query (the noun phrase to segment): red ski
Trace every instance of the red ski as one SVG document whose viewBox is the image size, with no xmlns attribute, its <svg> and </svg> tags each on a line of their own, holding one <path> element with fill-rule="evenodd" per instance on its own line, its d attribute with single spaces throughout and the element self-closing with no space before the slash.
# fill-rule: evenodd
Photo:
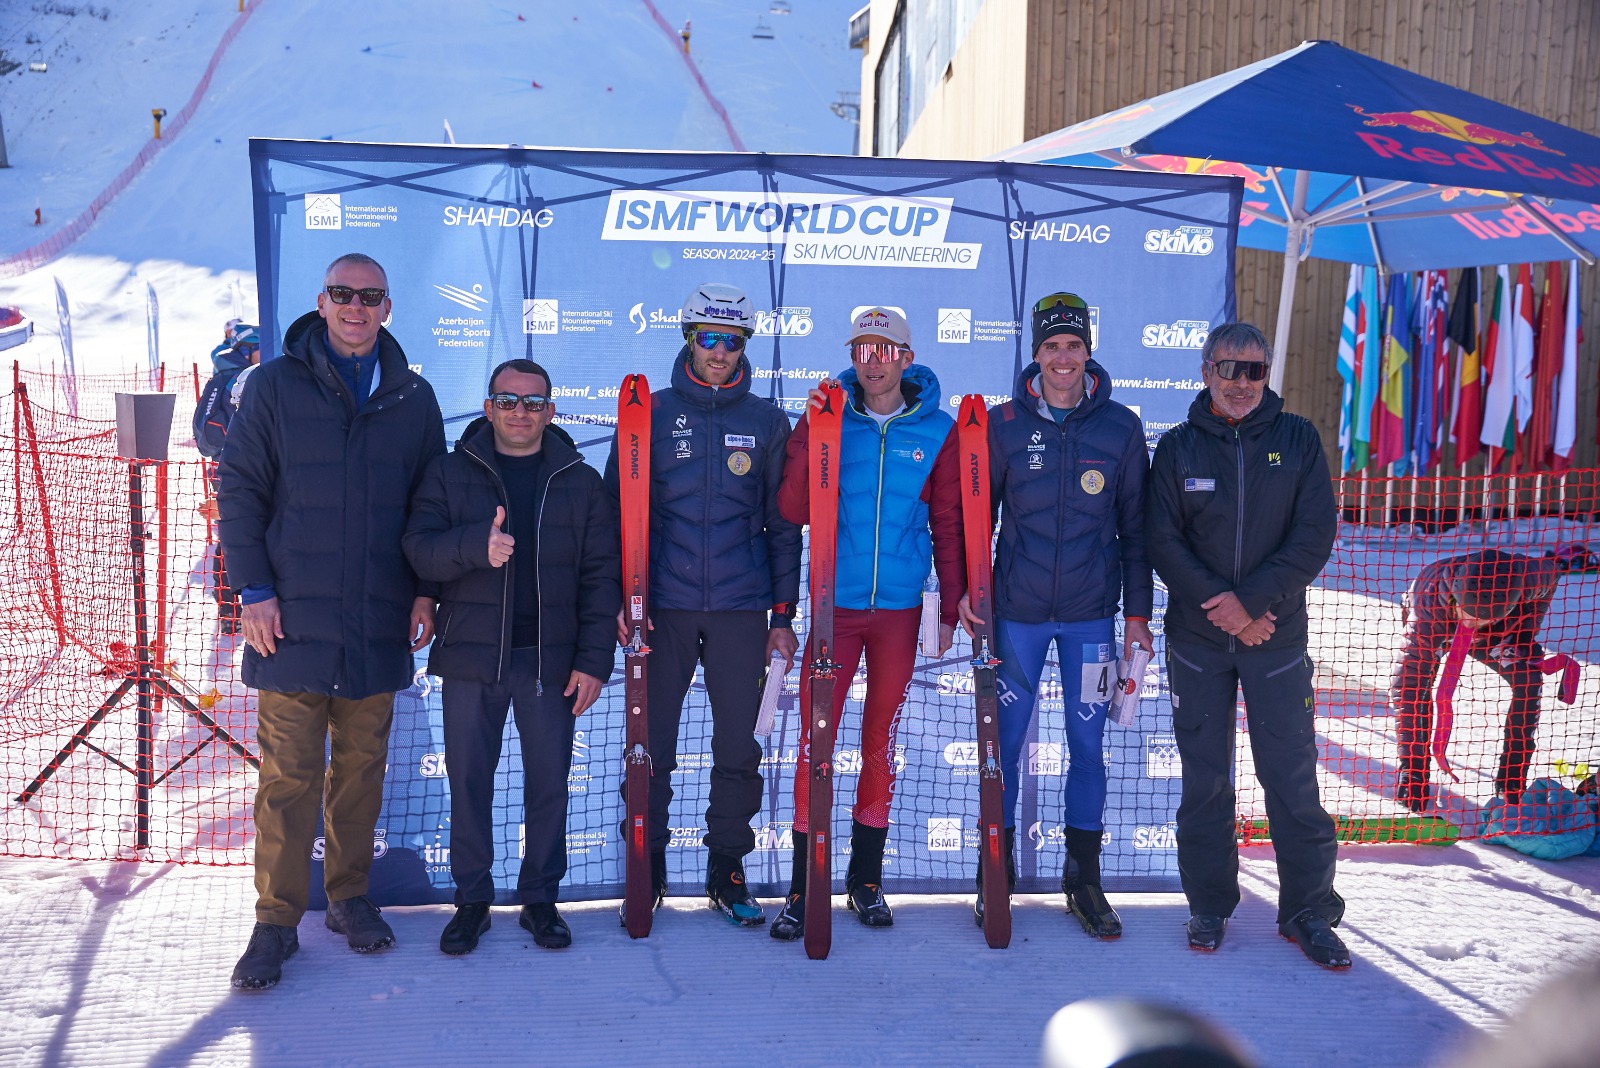
<svg viewBox="0 0 1600 1068">
<path fill-rule="evenodd" d="M 967 395 L 962 398 L 957 419 L 960 451 L 963 518 L 967 558 L 969 608 L 980 622 L 973 640 L 973 672 L 976 707 L 979 777 L 979 840 L 985 939 L 990 948 L 1007 948 L 1012 933 L 1003 810 L 1003 780 L 1000 761 L 999 713 L 995 670 L 1000 661 L 993 656 L 992 516 L 986 406 L 982 395 Z"/>
<path fill-rule="evenodd" d="M 811 775 L 807 816 L 810 837 L 807 867 L 804 942 L 809 959 L 826 959 L 831 947 L 831 875 L 832 765 L 836 728 L 832 712 L 836 666 L 833 660 L 833 637 L 839 485 L 839 461 L 842 429 L 843 391 L 836 383 L 822 386 L 822 406 L 809 410 L 810 540 L 809 696 L 809 768 L 797 769 L 797 773 Z"/>
<path fill-rule="evenodd" d="M 631 374 L 623 379 L 618 406 L 618 468 L 620 487 L 624 612 L 630 640 L 625 647 L 625 886 L 623 922 L 631 938 L 643 938 L 650 934 L 655 906 L 649 845 L 648 792 L 651 767 L 648 745 L 647 656 L 649 512 L 651 417 L 651 396 L 645 375 Z"/>
</svg>

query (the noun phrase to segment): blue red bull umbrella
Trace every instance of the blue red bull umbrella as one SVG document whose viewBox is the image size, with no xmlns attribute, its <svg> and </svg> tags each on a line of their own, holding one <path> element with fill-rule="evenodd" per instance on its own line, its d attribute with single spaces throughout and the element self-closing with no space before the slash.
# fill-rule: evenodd
<svg viewBox="0 0 1600 1068">
<path fill-rule="evenodd" d="M 1575 258 L 1592 265 L 1600 251 L 1600 139 L 1324 41 L 1314 41 L 1256 63 L 1037 138 L 1001 155 L 1006 160 L 1234 176 L 1244 181 L 1239 246 L 1286 253 L 1275 349 L 1284 352 L 1297 261 L 1312 256 L 1400 271 Z M 1273 368 L 1273 387 L 1281 390 L 1282 359 Z"/>
</svg>

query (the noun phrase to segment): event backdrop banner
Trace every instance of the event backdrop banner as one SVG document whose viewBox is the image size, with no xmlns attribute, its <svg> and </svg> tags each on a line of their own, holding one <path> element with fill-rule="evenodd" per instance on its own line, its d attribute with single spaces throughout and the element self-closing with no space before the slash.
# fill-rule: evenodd
<svg viewBox="0 0 1600 1068">
<path fill-rule="evenodd" d="M 962 392 L 1005 401 L 1030 357 L 1029 308 L 1040 296 L 1068 289 L 1090 303 L 1095 357 L 1113 378 L 1114 397 L 1140 413 L 1151 441 L 1182 419 L 1199 383 L 1199 350 L 1211 326 L 1234 318 L 1234 252 L 1242 183 L 1237 179 L 988 162 L 363 144 L 253 139 L 251 145 L 263 351 L 276 352 L 288 323 L 312 307 L 328 263 L 343 252 L 362 251 L 386 266 L 394 305 L 390 329 L 438 394 L 452 440 L 481 409 L 489 371 L 504 359 L 530 357 L 551 370 L 558 417 L 597 468 L 605 463 L 622 375 L 640 371 L 663 389 L 681 341 L 677 310 L 696 284 L 719 281 L 744 287 L 757 309 L 757 336 L 748 349 L 756 390 L 797 418 L 812 383 L 849 365 L 844 342 L 853 313 L 876 303 L 905 312 L 918 362 L 937 372 L 952 415 Z M 894 759 L 899 775 L 888 863 L 893 888 L 939 890 L 969 885 L 975 860 L 976 768 L 969 653 L 960 642 L 945 661 L 921 660 L 900 724 Z M 373 880 L 380 901 L 449 900 L 449 806 L 437 689 L 419 657 L 417 683 L 399 701 Z M 1110 886 L 1168 888 L 1175 882 L 1171 835 L 1177 780 L 1164 687 L 1153 684 L 1137 728 L 1108 727 L 1107 877 Z M 566 898 L 620 894 L 621 688 L 616 678 L 580 722 L 572 775 Z M 1062 681 L 1050 666 L 1023 772 L 1022 888 L 1043 888 L 1061 870 L 1061 791 L 1067 771 Z M 670 774 L 675 791 L 670 868 L 676 886 L 699 882 L 711 743 L 704 690 L 698 675 L 687 701 L 676 769 L 657 756 L 655 774 Z M 765 742 L 765 795 L 749 877 L 762 890 L 786 884 L 798 725 L 792 676 L 775 731 Z M 501 851 L 495 875 L 503 900 L 513 900 L 521 838 L 521 765 L 509 725 L 497 805 Z M 837 742 L 842 820 L 859 766 L 859 677 Z"/>
</svg>

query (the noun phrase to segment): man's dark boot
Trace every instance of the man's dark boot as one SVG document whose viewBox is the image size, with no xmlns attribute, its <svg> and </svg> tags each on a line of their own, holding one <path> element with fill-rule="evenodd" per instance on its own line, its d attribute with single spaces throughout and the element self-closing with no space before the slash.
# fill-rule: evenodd
<svg viewBox="0 0 1600 1068">
<path fill-rule="evenodd" d="M 455 914 L 441 934 L 440 950 L 449 955 L 462 955 L 472 952 L 476 947 L 482 934 L 490 928 L 490 907 L 488 903 L 468 903 L 457 907 Z"/>
<path fill-rule="evenodd" d="M 271 988 L 279 982 L 283 962 L 294 955 L 298 949 L 297 928 L 261 922 L 257 922 L 254 927 L 246 951 L 237 963 L 231 977 L 231 986 L 241 989 L 254 990 Z"/>
<path fill-rule="evenodd" d="M 1099 861 L 1103 832 L 1066 826 L 1064 830 L 1068 853 L 1062 880 L 1062 886 L 1069 910 L 1091 936 L 1104 940 L 1114 940 L 1122 935 L 1121 919 L 1107 900 L 1100 885 L 1101 878 Z"/>
<path fill-rule="evenodd" d="M 855 914 L 863 925 L 877 928 L 893 926 L 893 912 L 884 897 L 882 889 L 882 868 L 888 828 L 877 828 L 853 821 L 851 844 L 851 856 L 847 871 L 847 908 Z"/>
<path fill-rule="evenodd" d="M 1015 838 L 1016 830 L 1014 826 L 1005 828 L 1006 865 L 1008 880 L 1008 895 L 1014 892 L 1017 879 L 1017 867 L 1015 847 Z M 975 924 L 981 928 L 984 921 L 983 882 L 983 864 L 980 856 L 976 877 L 977 893 L 974 908 Z"/>
</svg>

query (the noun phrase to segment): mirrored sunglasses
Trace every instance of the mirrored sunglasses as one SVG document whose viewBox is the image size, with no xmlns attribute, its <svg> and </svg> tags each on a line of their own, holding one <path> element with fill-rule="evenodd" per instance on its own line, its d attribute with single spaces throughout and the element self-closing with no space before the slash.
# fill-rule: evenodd
<svg viewBox="0 0 1600 1068">
<path fill-rule="evenodd" d="M 544 411 L 550 402 L 548 397 L 540 395 L 519 395 L 507 392 L 490 394 L 488 399 L 496 410 L 508 412 L 515 410 L 519 402 L 526 411 L 537 414 Z"/>
<path fill-rule="evenodd" d="M 1084 299 L 1077 295 L 1069 292 L 1058 292 L 1042 298 L 1034 305 L 1033 312 L 1038 313 L 1057 307 L 1066 307 L 1085 310 L 1089 307 Z"/>
<path fill-rule="evenodd" d="M 695 344 L 702 349 L 710 350 L 715 348 L 720 342 L 728 353 L 738 353 L 744 349 L 747 341 L 746 337 L 741 333 L 698 330 L 693 332 L 693 339 Z"/>
<path fill-rule="evenodd" d="M 340 285 L 329 285 L 324 289 L 335 304 L 349 305 L 354 297 L 359 296 L 362 306 L 375 307 L 381 304 L 387 295 L 386 289 L 375 287 L 357 289 Z"/>
<path fill-rule="evenodd" d="M 1226 359 L 1214 361 L 1207 361 L 1217 375 L 1224 380 L 1233 381 L 1242 377 L 1251 382 L 1263 381 L 1268 377 L 1270 366 L 1266 361 L 1246 361 Z"/>
<path fill-rule="evenodd" d="M 865 364 L 894 362 L 901 358 L 906 350 L 902 347 L 891 342 L 863 341 L 851 343 L 851 357 L 853 362 Z"/>
</svg>

